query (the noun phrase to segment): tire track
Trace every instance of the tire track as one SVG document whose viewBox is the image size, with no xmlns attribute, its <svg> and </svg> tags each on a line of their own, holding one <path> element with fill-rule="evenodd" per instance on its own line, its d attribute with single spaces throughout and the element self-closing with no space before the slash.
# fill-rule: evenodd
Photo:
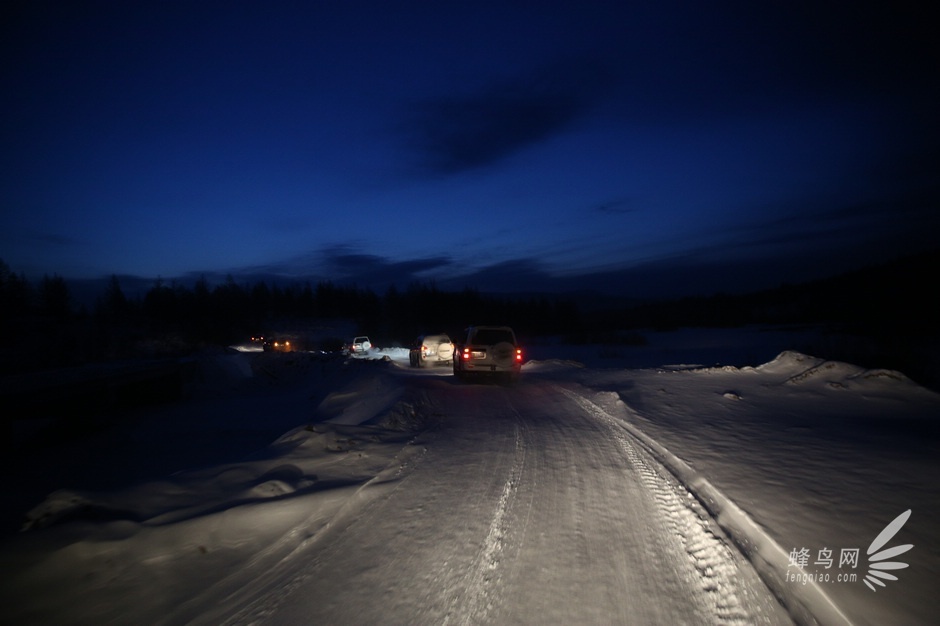
<svg viewBox="0 0 940 626">
<path fill-rule="evenodd" d="M 715 624 L 749 624 L 753 620 L 741 601 L 735 574 L 737 566 L 730 548 L 711 530 L 708 516 L 689 491 L 663 476 L 657 471 L 658 465 L 644 454 L 615 418 L 588 399 L 562 387 L 561 392 L 590 414 L 611 425 L 617 442 L 626 457 L 637 472 L 642 483 L 652 497 L 663 522 L 688 556 L 697 574 L 696 583 L 701 592 L 700 598 Z"/>
<path fill-rule="evenodd" d="M 514 502 L 522 476 L 526 453 L 525 445 L 519 420 L 514 423 L 514 458 L 490 522 L 488 531 L 481 550 L 464 579 L 460 596 L 454 598 L 442 624 L 451 624 L 451 618 L 455 618 L 457 624 L 487 623 L 489 615 L 497 600 L 496 596 L 500 585 L 501 575 L 499 570 L 504 550 L 505 540 L 509 527 L 507 516 Z M 461 597 L 465 599 L 464 606 L 460 607 Z"/>
</svg>

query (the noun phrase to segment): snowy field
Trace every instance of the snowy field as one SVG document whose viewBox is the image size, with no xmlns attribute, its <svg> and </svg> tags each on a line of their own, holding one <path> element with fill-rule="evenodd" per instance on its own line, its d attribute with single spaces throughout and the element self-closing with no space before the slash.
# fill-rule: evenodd
<svg viewBox="0 0 940 626">
<path fill-rule="evenodd" d="M 642 347 L 532 345 L 518 385 L 455 382 L 448 369 L 412 370 L 405 349 L 379 349 L 360 359 L 254 352 L 245 347 L 205 356 L 184 403 L 131 411 L 109 427 L 85 434 L 57 435 L 55 424 L 21 435 L 4 516 L 17 524 L 3 535 L 3 624 L 484 623 L 716 623 L 933 624 L 940 609 L 940 494 L 938 431 L 940 397 L 893 371 L 870 370 L 774 348 L 780 336 L 753 330 L 662 333 Z"/>
</svg>

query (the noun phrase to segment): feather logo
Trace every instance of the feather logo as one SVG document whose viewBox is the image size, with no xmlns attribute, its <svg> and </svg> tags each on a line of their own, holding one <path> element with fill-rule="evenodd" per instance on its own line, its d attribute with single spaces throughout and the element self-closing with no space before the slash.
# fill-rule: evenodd
<svg viewBox="0 0 940 626">
<path fill-rule="evenodd" d="M 886 586 L 884 581 L 895 581 L 899 579 L 888 571 L 908 568 L 908 563 L 889 560 L 910 550 L 914 544 L 900 545 L 882 550 L 885 545 L 899 532 L 911 515 L 911 510 L 909 509 L 890 522 L 873 541 L 867 550 L 869 569 L 864 579 L 865 584 L 873 591 L 877 591 L 875 585 L 882 587 Z"/>
</svg>

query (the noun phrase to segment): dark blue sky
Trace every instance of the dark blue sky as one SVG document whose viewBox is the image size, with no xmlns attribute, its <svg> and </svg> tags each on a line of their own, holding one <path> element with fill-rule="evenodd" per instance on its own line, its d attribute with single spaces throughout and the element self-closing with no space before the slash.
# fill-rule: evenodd
<svg viewBox="0 0 940 626">
<path fill-rule="evenodd" d="M 0 258 L 17 273 L 86 278 L 115 274 L 169 280 L 198 274 L 342 279 L 381 289 L 390 281 L 435 280 L 439 285 L 525 290 L 598 288 L 637 296 L 749 289 L 819 277 L 936 246 L 940 170 L 938 60 L 927 5 L 898 2 L 568 2 L 35 2 L 3 8 Z"/>
</svg>

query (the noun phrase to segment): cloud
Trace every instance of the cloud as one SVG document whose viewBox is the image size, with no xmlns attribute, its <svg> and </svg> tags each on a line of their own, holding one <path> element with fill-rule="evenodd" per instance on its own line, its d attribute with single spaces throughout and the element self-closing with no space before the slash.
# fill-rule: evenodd
<svg viewBox="0 0 940 626">
<path fill-rule="evenodd" d="M 380 255 L 365 253 L 351 246 L 335 245 L 316 250 L 284 261 L 255 266 L 233 269 L 227 272 L 194 272 L 187 275 L 189 281 L 204 276 L 212 282 L 220 282 L 230 274 L 239 284 L 260 281 L 275 283 L 303 281 L 315 282 L 326 281 L 368 289 L 381 294 L 391 286 L 406 288 L 411 284 L 432 282 L 442 289 L 458 291 L 468 287 L 488 293 L 516 293 L 557 292 L 577 288 L 577 279 L 558 278 L 549 272 L 539 260 L 532 258 L 515 258 L 468 270 L 446 256 L 423 257 L 394 260 Z"/>
<path fill-rule="evenodd" d="M 405 284 L 420 280 L 420 274 L 449 267 L 452 263 L 451 258 L 444 256 L 428 257 L 395 261 L 381 256 L 357 252 L 347 246 L 337 246 L 323 250 L 320 254 L 327 274 L 348 282 L 353 282 L 365 286 L 397 284 Z"/>
<path fill-rule="evenodd" d="M 775 259 L 743 264 L 739 261 L 712 258 L 707 250 L 680 253 L 639 264 L 561 276 L 553 274 L 536 258 L 518 258 L 492 264 L 465 275 L 438 284 L 448 291 L 471 287 L 485 293 L 522 295 L 549 294 L 566 294 L 580 298 L 578 301 L 589 307 L 593 296 L 624 297 L 638 300 L 724 293 L 736 293 L 776 286 L 784 279 L 789 271 L 797 271 L 813 278 L 812 263 L 807 266 L 804 259 L 794 259 L 795 266 L 788 266 Z"/>
<path fill-rule="evenodd" d="M 940 224 L 940 217 L 937 212 L 938 198 L 936 191 L 900 193 L 887 196 L 870 198 L 847 204 L 838 204 L 820 209 L 802 209 L 791 212 L 774 221 L 753 224 L 743 233 L 743 237 L 755 245 L 763 245 L 768 239 L 806 243 L 816 238 L 818 243 L 829 242 L 829 247 L 835 249 L 841 246 L 870 248 L 875 243 L 903 242 L 904 247 L 936 246 L 935 239 L 932 235 Z M 892 249 L 891 254 L 905 251 Z M 813 204 L 808 198 L 806 205 Z"/>
<path fill-rule="evenodd" d="M 603 214 L 616 215 L 631 213 L 637 211 L 638 207 L 636 201 L 632 199 L 620 198 L 599 203 L 593 207 L 593 211 Z"/>
<path fill-rule="evenodd" d="M 382 292 L 391 285 L 402 287 L 414 282 L 423 282 L 427 274 L 441 271 L 453 267 L 452 258 L 445 256 L 424 257 L 395 260 L 379 255 L 363 253 L 348 245 L 335 245 L 326 247 L 284 260 L 250 267 L 234 268 L 227 272 L 240 280 L 277 282 L 302 280 L 311 282 L 328 281 L 344 284 L 355 285 L 361 288 Z M 220 273 L 209 272 L 215 276 Z"/>
<path fill-rule="evenodd" d="M 31 240 L 38 244 L 46 244 L 57 247 L 66 246 L 72 246 L 81 243 L 74 238 L 53 233 L 43 233 L 41 234 L 36 234 L 31 237 Z"/>
<path fill-rule="evenodd" d="M 674 283 L 683 285 L 689 292 L 734 291 L 772 287 L 784 282 L 803 282 L 893 260 L 902 256 L 937 249 L 935 234 L 940 224 L 935 197 L 930 193 L 887 196 L 828 206 L 818 198 L 806 197 L 793 208 L 764 206 L 755 211 L 761 217 L 702 233 L 701 241 L 670 247 L 682 252 L 659 258 L 641 268 L 649 277 L 672 275 Z"/>
<path fill-rule="evenodd" d="M 369 290 L 381 296 L 391 285 L 403 290 L 412 284 L 426 284 L 429 280 L 444 291 L 456 291 L 471 288 L 483 293 L 522 296 L 542 294 L 567 294 L 590 306 L 592 295 L 622 297 L 638 300 L 753 291 L 827 277 L 881 261 L 878 256 L 865 253 L 854 257 L 841 247 L 820 251 L 818 246 L 803 253 L 795 253 L 794 248 L 801 244 L 797 234 L 751 231 L 752 241 L 733 239 L 726 243 L 661 254 L 642 262 L 611 264 L 605 269 L 559 274 L 551 270 L 540 258 L 533 256 L 518 257 L 467 270 L 451 258 L 442 256 L 392 260 L 387 257 L 362 252 L 350 246 L 341 245 L 324 248 L 283 262 L 227 272 L 241 285 L 261 281 L 275 284 L 328 281 Z M 225 281 L 223 274 L 194 274 L 189 279 L 204 277 L 214 284 Z M 807 235 L 824 239 L 838 234 L 836 230 Z M 763 247 L 767 254 L 756 256 L 750 253 L 753 246 Z"/>
<path fill-rule="evenodd" d="M 585 113 L 602 95 L 607 76 L 602 63 L 588 58 L 574 61 L 553 63 L 528 74 L 508 80 L 495 81 L 477 92 L 467 95 L 452 95 L 424 102 L 418 106 L 416 119 L 408 126 L 412 146 L 418 150 L 422 167 L 430 174 L 450 175 L 487 166 L 548 138 L 566 127 Z"/>
<path fill-rule="evenodd" d="M 498 262 L 449 279 L 442 282 L 441 286 L 448 289 L 459 289 L 471 287 L 483 292 L 495 293 L 516 292 L 528 292 L 559 291 L 559 280 L 549 274 L 538 260 L 530 258 L 518 258 Z"/>
</svg>

